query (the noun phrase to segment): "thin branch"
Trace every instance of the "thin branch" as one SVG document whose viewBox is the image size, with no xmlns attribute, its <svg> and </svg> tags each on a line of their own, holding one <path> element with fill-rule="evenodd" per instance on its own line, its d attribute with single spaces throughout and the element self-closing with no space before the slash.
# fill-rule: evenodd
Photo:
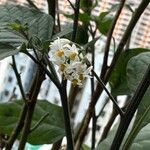
<svg viewBox="0 0 150 150">
<path fill-rule="evenodd" d="M 127 42 L 125 49 L 126 50 L 130 48 L 131 36 L 133 35 L 131 35 Z"/>
<path fill-rule="evenodd" d="M 59 82 L 60 85 L 60 83 L 59 78 L 56 71 L 54 66 L 50 60 L 49 61 L 48 55 L 44 55 L 44 58 L 43 58 L 45 62 L 49 68 L 49 69 L 52 73 L 55 78 L 55 80 Z"/>
<path fill-rule="evenodd" d="M 93 39 L 95 35 L 94 36 L 93 32 L 94 34 L 91 23 L 89 23 L 89 27 L 88 30 L 89 32 L 92 36 Z"/>
<path fill-rule="evenodd" d="M 65 127 L 67 142 L 67 150 L 74 150 L 74 142 L 72 132 L 73 134 L 70 121 L 70 112 L 68 104 L 68 100 L 67 96 L 66 85 L 67 82 L 64 80 L 62 80 L 62 87 L 59 91 L 61 99 L 61 101 L 63 109 L 64 119 L 65 123 Z"/>
<path fill-rule="evenodd" d="M 16 87 L 14 87 L 12 92 L 8 100 L 8 101 L 12 101 L 15 96 Z"/>
<path fill-rule="evenodd" d="M 33 50 L 33 51 L 37 60 L 39 61 L 40 60 L 38 54 L 35 49 L 34 47 Z"/>
<path fill-rule="evenodd" d="M 114 46 L 113 48 L 113 52 L 115 52 L 116 48 L 116 42 L 114 37 L 112 37 Z"/>
<path fill-rule="evenodd" d="M 58 89 L 60 89 L 60 85 L 61 87 L 60 82 L 60 81 L 56 79 L 56 77 L 51 74 L 47 69 L 45 66 L 45 65 L 42 64 L 41 61 L 36 60 L 30 53 L 24 53 L 27 55 L 31 58 L 34 62 L 42 67 L 49 78 L 51 79 Z"/>
<path fill-rule="evenodd" d="M 12 147 L 14 142 L 17 138 L 19 134 L 22 129 L 24 124 L 24 120 L 27 112 L 27 101 L 25 93 L 23 87 L 20 75 L 18 72 L 15 60 L 15 56 L 12 56 L 12 67 L 15 73 L 17 79 L 21 94 L 25 103 L 23 109 L 19 118 L 19 120 L 9 139 L 6 144 L 6 150 L 11 150 Z"/>
<path fill-rule="evenodd" d="M 113 103 L 115 107 L 115 108 L 122 118 L 124 116 L 124 112 L 122 110 L 118 105 L 116 101 L 109 91 L 107 89 L 105 85 L 95 72 L 96 71 L 92 70 L 93 74 L 96 78 L 98 82 L 102 87 L 105 91 L 109 97 L 110 99 Z"/>
<path fill-rule="evenodd" d="M 130 103 L 127 107 L 125 115 L 122 119 L 121 117 L 121 121 L 120 123 L 116 134 L 110 150 L 119 150 L 121 144 L 124 138 L 125 134 L 132 119 L 140 103 L 141 102 L 144 95 L 146 91 L 150 85 L 150 65 L 149 65 L 147 70 L 141 82 L 138 86 L 138 87 L 133 96 L 131 100 L 130 99 Z"/>
<path fill-rule="evenodd" d="M 30 133 L 37 129 L 39 126 L 49 114 L 49 112 L 47 112 L 46 114 L 45 112 L 45 116 L 44 114 L 37 123 L 30 129 Z"/>
<path fill-rule="evenodd" d="M 78 93 L 80 90 L 78 86 L 75 86 L 71 85 L 69 93 L 69 99 L 68 97 L 70 111 L 72 114 L 74 104 Z"/>
<path fill-rule="evenodd" d="M 95 143 L 96 137 L 95 139 L 96 134 L 96 130 L 97 120 L 96 112 L 95 109 L 92 117 L 92 136 L 91 149 L 94 150 L 95 148 Z M 91 97 L 93 95 L 94 91 L 94 77 L 92 73 L 93 78 L 92 76 L 91 81 Z M 93 64 L 94 66 L 94 63 Z M 93 68 L 94 68 L 94 67 L 93 66 Z"/>
<path fill-rule="evenodd" d="M 96 112 L 95 109 L 92 117 L 92 139 L 91 146 L 91 150 L 94 150 L 95 148 L 96 137 L 96 133 L 97 119 Z"/>
<path fill-rule="evenodd" d="M 68 109 L 68 105 L 67 96 L 65 93 L 66 93 L 66 86 L 63 84 L 61 85 L 56 73 L 55 69 L 49 60 L 47 55 L 44 55 L 43 59 L 42 57 L 42 62 L 39 60 L 38 60 L 31 55 L 30 53 L 26 52 L 27 55 L 37 64 L 43 69 L 48 76 L 53 82 L 55 84 L 59 91 L 61 96 L 62 104 L 64 112 L 64 117 L 66 126 L 65 126 L 66 131 L 66 135 L 67 139 L 68 147 L 69 150 L 73 150 L 74 144 L 73 145 L 72 131 L 70 123 L 70 113 Z M 23 138 L 22 136 L 22 141 L 27 138 L 27 135 L 29 131 L 28 130 L 29 125 L 28 127 L 27 124 L 25 128 L 24 126 L 24 133 L 27 132 Z M 27 114 L 26 122 L 29 122 L 30 124 L 30 118 L 29 114 L 32 115 L 33 112 L 29 109 L 29 113 Z M 49 72 L 44 64 L 48 65 L 48 66 L 50 69 L 51 73 Z M 24 142 L 22 142 L 23 144 L 22 144 L 20 144 L 20 150 L 21 150 L 22 146 L 24 144 Z"/>
<path fill-rule="evenodd" d="M 119 8 L 116 13 L 111 26 L 109 30 L 107 35 L 107 39 L 104 52 L 104 56 L 102 65 L 101 74 L 101 79 L 103 79 L 105 75 L 105 73 L 106 73 L 108 68 L 107 67 L 109 52 L 110 46 L 113 32 L 115 28 L 117 21 L 120 15 L 126 0 L 122 0 L 120 4 Z"/>
<path fill-rule="evenodd" d="M 39 93 L 41 85 L 45 78 L 45 72 L 43 72 L 43 69 L 39 67 L 36 73 L 36 76 L 33 83 L 31 87 L 31 89 L 33 89 L 29 95 L 29 99 L 30 103 L 28 103 L 27 112 L 25 120 L 23 129 L 22 134 L 19 145 L 18 150 L 23 150 L 25 146 L 28 136 L 30 133 L 30 128 L 31 124 L 34 111 L 37 100 L 37 97 Z"/>
<path fill-rule="evenodd" d="M 56 0 L 47 0 L 48 8 L 48 12 L 53 18 L 55 21 L 55 12 L 56 4 Z"/>
<path fill-rule="evenodd" d="M 27 102 L 26 97 L 23 87 L 20 75 L 17 69 L 15 58 L 15 56 L 12 56 L 12 67 L 16 76 L 16 77 L 20 91 L 23 99 L 26 104 Z"/>
<path fill-rule="evenodd" d="M 72 8 L 73 8 L 74 12 L 76 9 L 75 7 L 70 0 L 67 0 Z"/>
<path fill-rule="evenodd" d="M 96 137 L 96 129 L 97 121 L 96 112 L 95 109 L 92 117 L 92 136 L 91 149 L 94 150 L 95 149 Z M 92 58 L 92 62 L 91 62 L 93 67 L 93 71 L 95 67 L 95 49 L 94 44 L 92 47 L 93 49 L 91 53 L 92 54 L 91 58 L 92 56 L 91 60 Z M 94 76 L 92 72 L 91 85 L 91 98 L 93 96 L 94 92 L 95 85 L 94 78 Z M 95 34 L 93 34 L 93 30 L 91 34 L 92 34 L 92 36 L 93 40 L 95 38 Z M 92 30 L 92 26 L 91 29 Z"/>
<path fill-rule="evenodd" d="M 40 9 L 31 1 L 33 0 L 26 0 L 30 5 L 32 7 L 38 10 Z"/>
<path fill-rule="evenodd" d="M 57 19 L 57 23 L 59 31 L 60 33 L 61 29 L 60 19 L 59 10 L 59 4 L 58 0 L 56 0 L 56 6 L 57 12 L 56 10 Z"/>
<path fill-rule="evenodd" d="M 74 14 L 75 14 L 74 19 L 73 27 L 72 40 L 74 42 L 76 38 L 77 31 L 78 25 L 79 14 L 80 4 L 80 0 L 76 0 Z"/>
</svg>

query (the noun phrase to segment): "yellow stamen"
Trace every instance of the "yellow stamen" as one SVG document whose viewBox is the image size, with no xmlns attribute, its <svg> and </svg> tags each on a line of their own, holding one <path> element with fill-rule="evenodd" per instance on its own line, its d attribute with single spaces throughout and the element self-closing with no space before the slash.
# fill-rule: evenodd
<svg viewBox="0 0 150 150">
<path fill-rule="evenodd" d="M 81 82 L 84 78 L 83 74 L 80 74 L 79 76 L 79 80 L 81 80 Z"/>
<path fill-rule="evenodd" d="M 61 72 L 62 71 L 63 72 L 65 68 L 65 65 L 64 64 L 60 64 L 59 68 Z"/>
<path fill-rule="evenodd" d="M 75 59 L 77 55 L 77 53 L 73 52 L 71 52 L 70 56 L 69 56 L 71 60 L 75 60 Z"/>
<path fill-rule="evenodd" d="M 77 79 L 73 79 L 72 82 L 73 86 L 76 86 L 78 84 L 78 80 Z"/>
<path fill-rule="evenodd" d="M 55 53 L 56 56 L 60 57 L 64 56 L 64 51 L 60 49 L 61 50 L 57 50 Z"/>
</svg>

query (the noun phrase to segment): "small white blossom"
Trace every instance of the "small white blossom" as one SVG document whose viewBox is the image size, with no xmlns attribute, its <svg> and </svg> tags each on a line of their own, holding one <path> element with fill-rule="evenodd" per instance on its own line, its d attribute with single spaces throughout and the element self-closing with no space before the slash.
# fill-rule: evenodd
<svg viewBox="0 0 150 150">
<path fill-rule="evenodd" d="M 87 77 L 91 77 L 89 75 L 93 67 L 92 66 L 88 68 L 86 64 L 81 62 L 74 62 L 70 64 L 67 64 L 67 65 L 64 71 L 64 76 L 65 74 L 66 79 L 70 80 L 74 85 L 82 85 L 82 81 Z"/>
<path fill-rule="evenodd" d="M 51 43 L 50 46 L 50 52 L 53 53 L 54 53 L 59 50 L 63 50 L 61 51 L 65 50 L 66 46 L 71 43 L 70 42 L 68 39 L 62 38 L 60 39 L 59 37 L 58 39 Z"/>
<path fill-rule="evenodd" d="M 69 80 L 74 86 L 78 85 L 82 85 L 83 80 L 87 77 L 90 77 L 90 75 L 89 75 L 93 67 L 88 67 L 86 63 L 83 61 L 84 57 L 85 56 L 79 57 L 79 49 L 75 46 L 77 45 L 73 44 L 71 46 L 71 41 L 70 41 L 66 39 L 62 39 L 58 38 L 58 39 L 51 43 L 50 47 L 50 51 L 49 56 L 50 54 L 50 60 L 54 62 L 59 68 L 59 73 L 64 75 L 65 79 Z"/>
<path fill-rule="evenodd" d="M 76 48 L 75 44 L 71 45 L 73 46 L 68 46 L 68 50 L 66 50 L 65 54 L 67 58 L 71 61 L 78 61 L 79 59 L 77 46 Z"/>
<path fill-rule="evenodd" d="M 51 61 L 53 61 L 55 64 L 59 65 L 64 64 L 65 60 L 66 60 L 65 56 L 65 52 L 68 47 L 68 44 L 71 42 L 67 39 L 65 39 L 61 38 L 63 39 L 58 38 L 58 39 L 51 43 L 50 48 L 50 53 L 49 53 Z"/>
</svg>

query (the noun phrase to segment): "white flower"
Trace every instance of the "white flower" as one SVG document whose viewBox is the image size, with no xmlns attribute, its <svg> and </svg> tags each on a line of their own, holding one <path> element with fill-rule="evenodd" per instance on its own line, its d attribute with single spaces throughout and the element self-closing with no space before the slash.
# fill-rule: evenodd
<svg viewBox="0 0 150 150">
<path fill-rule="evenodd" d="M 87 77 L 90 77 L 90 75 L 89 75 L 93 67 L 92 66 L 88 68 L 86 64 L 81 62 L 74 62 L 70 64 L 67 64 L 64 70 L 64 74 L 66 79 L 70 80 L 73 84 L 74 85 L 82 85 L 82 81 Z"/>
<path fill-rule="evenodd" d="M 78 54 L 79 56 L 78 51 L 78 50 L 76 46 L 75 45 L 74 43 L 72 46 L 68 46 L 68 48 L 65 52 L 65 54 L 70 61 L 78 61 L 79 59 Z"/>
<path fill-rule="evenodd" d="M 58 38 L 58 39 L 51 43 L 50 47 L 50 51 L 49 56 L 50 54 L 50 60 L 54 62 L 59 68 L 58 70 L 60 74 L 64 75 L 65 79 L 69 80 L 74 86 L 78 85 L 82 85 L 83 80 L 87 77 L 90 77 L 90 74 L 93 67 L 88 67 L 86 63 L 84 62 L 84 58 L 83 54 L 81 58 L 81 56 L 79 56 L 79 50 L 76 46 L 75 44 L 71 44 L 71 43 L 72 42 L 67 39 L 62 39 Z"/>
<path fill-rule="evenodd" d="M 90 74 L 93 67 L 94 66 L 86 67 L 88 66 L 84 63 L 81 62 L 77 63 L 77 64 L 76 68 L 77 66 L 76 71 L 78 73 L 80 81 L 81 80 L 83 80 L 87 77 L 91 77 Z"/>
<path fill-rule="evenodd" d="M 66 46 L 71 43 L 70 42 L 68 39 L 62 38 L 60 39 L 59 37 L 58 39 L 51 43 L 50 48 L 50 52 L 53 53 L 54 53 L 59 50 L 63 50 L 61 51 L 65 50 Z"/>
<path fill-rule="evenodd" d="M 63 64 L 64 63 L 66 59 L 65 56 L 65 52 L 68 47 L 68 44 L 71 42 L 67 39 L 63 39 L 62 37 L 62 39 L 58 38 L 58 39 L 51 43 L 50 48 L 50 53 L 49 53 L 51 61 L 52 61 L 57 65 Z"/>
<path fill-rule="evenodd" d="M 63 55 L 61 57 L 56 55 L 52 55 L 50 56 L 50 60 L 54 62 L 56 65 L 60 65 L 65 63 L 66 60 L 65 55 L 61 54 Z"/>
</svg>

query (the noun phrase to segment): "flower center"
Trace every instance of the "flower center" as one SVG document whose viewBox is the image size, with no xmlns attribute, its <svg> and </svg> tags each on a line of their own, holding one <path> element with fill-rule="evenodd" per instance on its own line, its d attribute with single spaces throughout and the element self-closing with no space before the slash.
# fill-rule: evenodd
<svg viewBox="0 0 150 150">
<path fill-rule="evenodd" d="M 65 65 L 64 64 L 60 64 L 59 68 L 61 72 L 62 70 L 62 73 L 65 69 Z"/>
<path fill-rule="evenodd" d="M 78 83 L 78 80 L 77 79 L 73 79 L 72 82 L 72 83 L 75 87 Z"/>
<path fill-rule="evenodd" d="M 60 49 L 61 50 L 57 50 L 55 53 L 56 56 L 61 57 L 64 55 L 64 51 Z"/>
<path fill-rule="evenodd" d="M 81 80 L 81 82 L 84 78 L 83 74 L 79 74 L 79 80 Z"/>
<path fill-rule="evenodd" d="M 72 51 L 69 57 L 71 60 L 75 60 L 75 59 L 77 55 L 77 53 L 73 52 Z"/>
</svg>

